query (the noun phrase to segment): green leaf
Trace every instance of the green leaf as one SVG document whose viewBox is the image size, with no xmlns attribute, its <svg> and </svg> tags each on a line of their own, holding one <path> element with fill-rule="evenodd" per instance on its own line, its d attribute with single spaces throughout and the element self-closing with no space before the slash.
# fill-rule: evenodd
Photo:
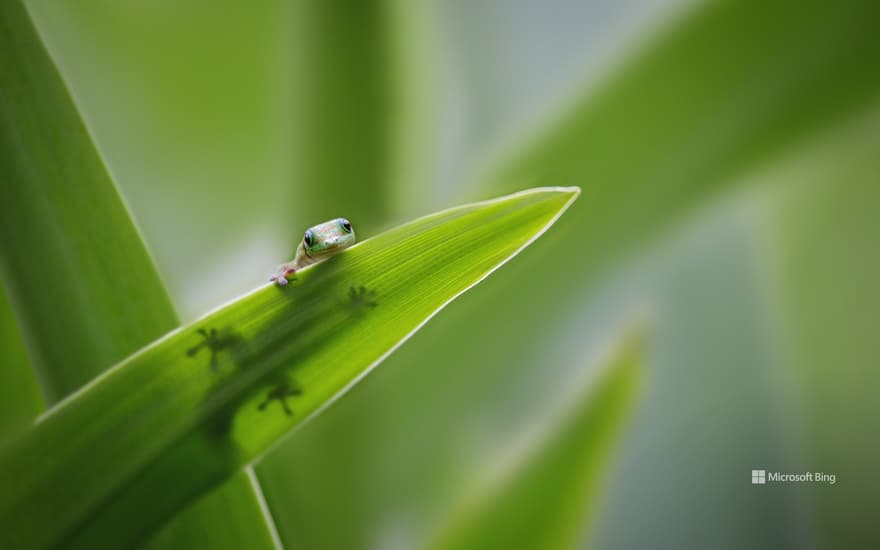
<svg viewBox="0 0 880 550">
<path fill-rule="evenodd" d="M 67 90 L 22 4 L 15 0 L 0 7 L 0 42 L 5 53 L 0 62 L 0 162 L 8 179 L 0 190 L 0 245 L 4 277 L 12 292 L 22 329 L 49 403 L 59 400 L 116 362 L 179 324 L 159 277 Z M 218 491 L 217 499 L 207 496 L 166 529 L 162 544 L 171 545 L 197 537 L 202 546 L 241 541 L 253 549 L 261 539 L 265 548 L 274 547 L 250 482 L 243 474 Z M 3 408 L 17 414 L 3 414 L 3 423 L 30 421 L 43 406 L 34 390 L 20 341 L 4 341 L 3 390 Z M 11 312 L 3 311 L 3 340 L 15 337 Z M 223 525 L 209 532 L 197 526 L 207 523 Z"/>
<path fill-rule="evenodd" d="M 874 434 L 880 433 L 880 404 L 876 395 L 880 382 L 877 357 L 877 312 L 880 307 L 880 258 L 877 245 L 880 232 L 880 187 L 876 176 L 880 171 L 880 102 L 872 109 L 833 132 L 828 133 L 767 170 L 749 179 L 760 186 L 755 200 L 762 208 L 766 224 L 761 243 L 770 273 L 772 304 L 777 307 L 784 361 L 780 374 L 786 391 L 779 396 L 794 412 L 793 418 L 799 457 L 796 466 L 806 471 L 836 474 L 836 484 L 818 483 L 807 495 L 815 526 L 831 547 L 876 547 L 880 542 L 880 531 L 873 505 L 880 488 L 876 470 L 880 459 L 880 443 Z"/>
<path fill-rule="evenodd" d="M 0 285 L 0 348 L 3 356 L 0 375 L 3 381 L 0 385 L 0 447 L 6 439 L 24 428 L 44 409 L 43 400 L 29 363 L 25 347 L 5 291 Z"/>
<path fill-rule="evenodd" d="M 387 216 L 389 199 L 390 126 L 387 115 L 393 108 L 390 50 L 384 38 L 389 24 L 385 2 L 359 2 L 355 4 L 334 2 L 304 2 L 297 4 L 292 29 L 293 77 L 298 83 L 292 103 L 294 125 L 295 180 L 300 182 L 293 207 L 305 204 L 309 215 L 321 220 L 346 215 L 362 231 L 373 232 Z"/>
<path fill-rule="evenodd" d="M 64 542 L 66 547 L 126 546 L 174 512 L 254 460 L 285 433 L 325 407 L 385 357 L 447 303 L 486 277 L 545 231 L 577 197 L 577 188 L 538 188 L 494 200 L 445 210 L 390 230 L 320 264 L 296 273 L 297 280 L 285 288 L 267 285 L 144 348 L 48 413 L 35 427 L 0 456 L 0 546 L 39 548 Z"/>
<path fill-rule="evenodd" d="M 48 401 L 56 402 L 141 346 L 177 326 L 177 318 L 148 255 L 62 81 L 41 42 L 23 5 L 18 1 L 4 2 L 0 14 L 0 100 L 0 160 L 5 180 L 0 189 L 0 252 L 3 264 L 3 274 L 19 318 L 31 358 Z"/>
<path fill-rule="evenodd" d="M 72 3 L 49 0 L 25 0 L 28 9 L 81 114 L 153 254 L 179 315 L 191 320 L 224 300 L 248 290 L 247 269 L 212 269 L 217 265 L 246 265 L 228 259 L 255 240 L 263 246 L 246 248 L 250 263 L 270 264 L 291 250 L 292 228 L 290 207 L 299 201 L 290 186 L 292 170 L 297 161 L 291 158 L 290 135 L 294 121 L 290 116 L 290 90 L 289 51 L 292 3 L 275 0 L 218 5 L 208 0 L 160 1 L 137 4 L 91 0 Z"/>
<path fill-rule="evenodd" d="M 581 254 L 570 257 L 571 269 L 555 273 L 558 283 L 572 289 L 585 286 L 596 273 L 652 239 L 657 232 L 718 193 L 735 180 L 731 176 L 746 170 L 867 105 L 880 93 L 880 73 L 862 53 L 880 48 L 880 38 L 872 23 L 877 10 L 875 2 L 858 0 L 833 4 L 809 3 L 796 10 L 759 2 L 707 3 L 657 38 L 645 51 L 596 90 L 587 90 L 542 132 L 533 135 L 475 186 L 503 193 L 512 183 L 531 180 L 568 182 L 583 186 L 589 199 L 578 204 L 561 229 L 581 241 Z M 568 244 L 561 238 L 549 254 L 559 254 Z"/>
<path fill-rule="evenodd" d="M 618 344 L 618 348 L 599 365 L 598 378 L 561 410 L 556 410 L 532 432 L 523 430 L 524 438 L 508 452 L 499 454 L 498 463 L 490 465 L 489 471 L 471 484 L 471 493 L 453 508 L 453 516 L 440 529 L 431 547 L 456 549 L 509 548 L 574 548 L 584 534 L 583 521 L 601 485 L 601 474 L 610 456 L 613 445 L 620 437 L 624 421 L 631 411 L 642 380 L 645 355 L 645 330 L 631 330 Z"/>
<path fill-rule="evenodd" d="M 241 471 L 212 491 L 201 498 L 193 505 L 183 510 L 153 535 L 141 548 L 147 550 L 202 548 L 235 550 L 244 548 L 253 549 L 279 550 L 273 527 L 267 523 L 273 521 L 262 502 L 261 489 L 256 479 L 249 472 Z"/>
<path fill-rule="evenodd" d="M 427 184 L 434 174 L 423 161 L 429 149 L 428 136 L 435 104 L 426 100 L 431 92 L 424 57 L 430 11 L 424 3 L 395 0 L 374 0 L 354 4 L 336 1 L 300 2 L 293 7 L 291 36 L 293 95 L 290 107 L 293 121 L 293 177 L 295 192 L 291 206 L 300 218 L 327 219 L 344 214 L 362 231 L 372 234 L 403 212 L 412 213 L 414 203 L 423 206 Z"/>
</svg>

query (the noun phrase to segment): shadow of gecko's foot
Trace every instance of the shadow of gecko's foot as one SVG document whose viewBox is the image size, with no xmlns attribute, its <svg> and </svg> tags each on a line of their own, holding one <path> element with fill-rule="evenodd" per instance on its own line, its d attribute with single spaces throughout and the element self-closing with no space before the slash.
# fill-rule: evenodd
<svg viewBox="0 0 880 550">
<path fill-rule="evenodd" d="M 188 349 L 185 354 L 189 357 L 194 357 L 204 348 L 208 348 L 210 353 L 209 364 L 212 370 L 216 372 L 219 368 L 219 363 L 218 354 L 224 350 L 233 350 L 242 345 L 244 341 L 241 336 L 233 332 L 229 332 L 223 335 L 215 328 L 208 330 L 201 328 L 196 331 L 203 337 L 203 341 Z"/>
<path fill-rule="evenodd" d="M 364 311 L 368 308 L 376 307 L 378 304 L 375 300 L 377 296 L 376 290 L 369 290 L 364 286 L 355 287 L 351 286 L 348 295 L 349 299 L 348 308 L 354 313 L 359 313 Z"/>
<path fill-rule="evenodd" d="M 190 357 L 195 356 L 203 347 L 213 347 L 217 339 L 217 331 L 215 328 L 208 331 L 200 327 L 197 331 L 205 340 L 187 350 L 186 354 Z"/>
<path fill-rule="evenodd" d="M 269 405 L 269 403 L 276 400 L 279 401 L 283 409 L 287 416 L 292 416 L 293 412 L 288 406 L 286 401 L 288 397 L 297 396 L 302 394 L 302 392 L 299 388 L 295 387 L 289 382 L 285 381 L 280 383 L 271 390 L 268 393 L 265 400 L 258 405 L 258 409 L 262 411 Z"/>
</svg>

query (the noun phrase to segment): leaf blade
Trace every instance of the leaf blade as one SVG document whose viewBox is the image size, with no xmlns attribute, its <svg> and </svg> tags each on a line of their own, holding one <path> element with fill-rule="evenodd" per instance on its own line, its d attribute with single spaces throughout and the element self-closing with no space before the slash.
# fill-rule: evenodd
<svg viewBox="0 0 880 550">
<path fill-rule="evenodd" d="M 619 437 L 625 420 L 635 405 L 643 377 L 647 333 L 644 326 L 630 328 L 616 344 L 616 348 L 599 363 L 595 379 L 560 411 L 541 426 L 537 434 L 529 433 L 524 445 L 515 445 L 511 453 L 501 453 L 500 460 L 487 475 L 473 484 L 473 494 L 453 510 L 453 517 L 440 527 L 429 546 L 433 548 L 573 548 L 583 534 L 582 523 L 601 484 L 599 474 L 609 459 L 612 446 Z"/>
<path fill-rule="evenodd" d="M 23 3 L 15 0 L 0 7 L 1 40 L 5 54 L 0 62 L 0 162 L 8 179 L 0 191 L 0 250 L 4 277 L 14 295 L 21 327 L 48 402 L 57 402 L 111 365 L 180 323 L 177 314 L 69 91 Z M 165 530 L 163 541 L 153 549 L 192 537 L 212 547 L 249 536 L 249 548 L 269 534 L 249 481 L 233 480 L 217 492 L 217 500 L 208 495 Z M 200 524 L 220 521 L 226 529 L 210 531 L 198 528 Z M 17 385 L 4 384 L 4 389 L 24 388 L 22 379 Z M 235 491 L 241 496 L 237 503 L 229 496 Z M 272 542 L 263 540 L 263 548 L 273 548 Z M 18 369 L 20 365 L 10 363 L 7 369 Z M 12 406 L 12 399 L 4 399 L 5 406 Z M 15 395 L 23 398 L 26 393 L 20 390 Z M 240 521 L 224 521 L 229 516 Z"/>
<path fill-rule="evenodd" d="M 543 188 L 442 211 L 393 229 L 297 274 L 298 281 L 284 289 L 266 285 L 189 326 L 173 332 L 135 354 L 49 413 L 19 444 L 0 457 L 0 481 L 7 488 L 0 502 L 4 542 L 40 548 L 64 539 L 68 546 L 90 547 L 100 543 L 124 544 L 259 456 L 282 435 L 328 405 L 447 304 L 513 257 L 551 226 L 579 194 L 574 188 Z M 40 502 L 41 517 L 16 505 L 21 502 Z M 52 461 L 32 461 L 50 452 Z M 27 476 L 14 475 L 28 463 Z"/>
<path fill-rule="evenodd" d="M 1 20 L 4 55 L 0 61 L 0 125 L 0 162 L 11 183 L 0 186 L 0 241 L 4 277 L 17 308 L 30 355 L 48 401 L 57 401 L 136 349 L 175 327 L 178 320 L 154 267 L 60 76 L 51 62 L 21 1 L 4 3 Z"/>
<path fill-rule="evenodd" d="M 24 344 L 5 291 L 0 284 L 0 347 L 3 351 L 2 376 L 4 381 L 0 386 L 0 446 L 7 439 L 27 427 L 30 423 L 45 407 L 37 384 L 30 367 Z"/>
</svg>

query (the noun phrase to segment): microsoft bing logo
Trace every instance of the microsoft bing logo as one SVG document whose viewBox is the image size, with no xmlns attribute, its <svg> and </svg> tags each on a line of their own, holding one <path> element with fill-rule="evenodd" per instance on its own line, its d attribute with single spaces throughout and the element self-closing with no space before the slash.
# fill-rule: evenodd
<svg viewBox="0 0 880 550">
<path fill-rule="evenodd" d="M 751 470 L 751 483 L 754 485 L 761 485 L 770 483 L 787 482 L 824 482 L 832 485 L 836 483 L 836 474 L 821 472 L 783 473 L 776 471 L 767 472 L 766 470 Z"/>
</svg>

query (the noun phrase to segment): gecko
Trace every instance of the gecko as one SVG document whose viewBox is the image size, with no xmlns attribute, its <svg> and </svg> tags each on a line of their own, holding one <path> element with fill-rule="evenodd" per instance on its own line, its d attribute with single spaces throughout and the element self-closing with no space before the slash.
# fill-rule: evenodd
<svg viewBox="0 0 880 550">
<path fill-rule="evenodd" d="M 346 218 L 338 218 L 316 225 L 306 230 L 303 237 L 298 246 L 293 260 L 280 265 L 268 280 L 276 282 L 280 287 L 288 284 L 288 276 L 305 267 L 323 260 L 355 244 L 355 234 L 351 224 Z"/>
</svg>

